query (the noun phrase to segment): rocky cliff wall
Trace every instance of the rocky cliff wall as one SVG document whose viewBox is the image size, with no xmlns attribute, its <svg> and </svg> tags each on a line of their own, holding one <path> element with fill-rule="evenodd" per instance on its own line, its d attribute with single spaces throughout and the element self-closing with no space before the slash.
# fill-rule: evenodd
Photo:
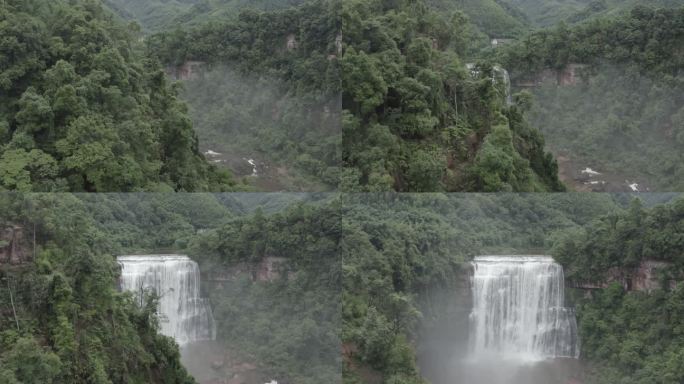
<svg viewBox="0 0 684 384">
<path fill-rule="evenodd" d="M 241 262 L 228 267 L 214 268 L 208 271 L 202 272 L 202 281 L 208 284 L 220 284 L 223 282 L 234 281 L 247 276 L 253 281 L 267 282 L 268 281 L 274 281 L 283 277 L 292 277 L 293 273 L 288 271 L 287 258 L 272 256 L 267 256 L 258 262 L 254 263 Z"/>
<path fill-rule="evenodd" d="M 615 282 L 621 284 L 626 291 L 644 291 L 648 292 L 662 288 L 664 284 L 671 289 L 677 287 L 677 281 L 672 278 L 670 271 L 672 267 L 671 263 L 655 260 L 643 260 L 637 268 L 629 269 L 612 268 L 607 271 L 606 275 L 602 281 L 578 281 L 568 280 L 567 285 L 572 288 L 587 290 L 602 289 Z"/>
<path fill-rule="evenodd" d="M 180 65 L 176 66 L 168 66 L 165 68 L 165 72 L 171 79 L 176 80 L 190 80 L 195 79 L 201 76 L 204 72 L 205 62 L 201 61 L 195 61 L 189 60 Z"/>
<path fill-rule="evenodd" d="M 25 238 L 23 226 L 12 225 L 0 227 L 0 265 L 4 264 L 15 265 L 23 264 L 32 261 L 32 253 Z"/>
<path fill-rule="evenodd" d="M 584 64 L 574 64 L 569 64 L 560 70 L 552 69 L 545 69 L 534 74 L 530 75 L 517 76 L 513 73 L 513 86 L 521 88 L 533 88 L 542 86 L 543 84 L 554 83 L 559 86 L 573 86 L 582 82 L 582 71 L 588 66 Z"/>
</svg>

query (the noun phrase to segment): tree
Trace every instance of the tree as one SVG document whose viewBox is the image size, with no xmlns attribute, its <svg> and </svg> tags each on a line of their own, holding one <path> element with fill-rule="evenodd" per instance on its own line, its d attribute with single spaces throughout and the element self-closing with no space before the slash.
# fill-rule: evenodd
<svg viewBox="0 0 684 384">
<path fill-rule="evenodd" d="M 0 370 L 0 378 L 8 381 L 2 381 L 9 383 L 38 384 L 43 383 L 49 384 L 59 382 L 57 381 L 61 366 L 60 360 L 54 353 L 44 350 L 33 338 L 21 337 L 16 340 L 12 349 L 8 352 L 4 354 L 1 360 L 4 366 Z"/>
</svg>

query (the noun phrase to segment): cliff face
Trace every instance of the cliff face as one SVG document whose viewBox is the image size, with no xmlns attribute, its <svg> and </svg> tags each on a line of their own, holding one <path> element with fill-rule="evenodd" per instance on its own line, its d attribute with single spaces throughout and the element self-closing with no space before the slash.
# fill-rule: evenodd
<svg viewBox="0 0 684 384">
<path fill-rule="evenodd" d="M 554 69 L 545 69 L 532 75 L 516 77 L 513 83 L 514 87 L 529 88 L 539 87 L 546 83 L 554 83 L 559 86 L 573 86 L 579 84 L 582 80 L 581 73 L 587 66 L 583 64 L 568 64 L 563 68 L 558 70 Z"/>
<path fill-rule="evenodd" d="M 630 291 L 644 291 L 648 292 L 662 288 L 662 282 L 665 278 L 665 284 L 672 289 L 676 288 L 677 282 L 671 276 L 667 276 L 668 269 L 672 267 L 672 263 L 654 260 L 643 260 L 637 268 L 631 269 L 612 268 L 607 271 L 606 275 L 602 281 L 568 281 L 568 285 L 573 288 L 589 290 L 606 288 L 610 284 L 617 282 L 622 285 L 625 290 Z"/>
<path fill-rule="evenodd" d="M 201 61 L 187 61 L 182 64 L 178 66 L 167 66 L 165 69 L 166 74 L 173 80 L 190 80 L 195 79 L 199 77 L 203 74 L 203 67 L 205 66 L 205 62 Z"/>
<path fill-rule="evenodd" d="M 20 226 L 6 226 L 0 230 L 0 265 L 3 264 L 17 265 L 29 262 L 32 260 L 32 254 L 25 241 L 24 236 L 24 229 Z"/>
<path fill-rule="evenodd" d="M 220 284 L 227 281 L 234 281 L 242 277 L 247 276 L 253 281 L 266 282 L 274 281 L 283 277 L 292 277 L 295 275 L 287 271 L 287 259 L 282 257 L 268 256 L 256 263 L 241 262 L 225 268 L 216 268 L 202 273 L 202 281 L 211 284 Z"/>
</svg>

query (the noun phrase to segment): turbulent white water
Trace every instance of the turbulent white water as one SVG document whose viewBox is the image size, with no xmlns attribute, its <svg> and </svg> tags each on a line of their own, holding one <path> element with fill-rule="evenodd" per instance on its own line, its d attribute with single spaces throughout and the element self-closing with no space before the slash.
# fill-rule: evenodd
<svg viewBox="0 0 684 384">
<path fill-rule="evenodd" d="M 497 83 L 499 76 L 503 82 L 505 89 L 505 100 L 508 106 L 513 105 L 511 90 L 511 84 L 509 72 L 505 69 L 499 66 L 494 66 L 493 69 L 494 75 L 493 73 L 494 82 Z"/>
<path fill-rule="evenodd" d="M 564 280 L 562 267 L 547 256 L 479 256 L 474 259 L 474 273 L 472 281 L 473 309 L 470 316 L 470 357 L 474 359 L 498 356 L 505 358 L 534 361 L 560 357 L 578 358 L 579 354 L 576 319 L 572 310 L 564 306 Z"/>
<path fill-rule="evenodd" d="M 211 309 L 207 299 L 200 298 L 200 276 L 198 264 L 185 255 L 129 255 L 116 258 L 122 267 L 121 282 L 121 290 L 134 291 L 139 299 L 141 292 L 155 291 L 159 298 L 159 306 L 158 311 L 161 324 L 161 333 L 172 337 L 181 345 L 202 340 L 215 340 L 216 329 Z"/>
</svg>

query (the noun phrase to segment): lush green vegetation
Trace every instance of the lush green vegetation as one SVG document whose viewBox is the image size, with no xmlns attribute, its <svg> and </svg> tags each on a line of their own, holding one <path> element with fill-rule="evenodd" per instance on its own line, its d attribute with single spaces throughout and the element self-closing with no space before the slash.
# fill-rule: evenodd
<svg viewBox="0 0 684 384">
<path fill-rule="evenodd" d="M 303 0 L 148 0 L 144 1 L 132 0 L 102 0 L 105 4 L 125 19 L 138 21 L 146 31 L 158 32 L 163 30 L 172 29 L 179 24 L 188 25 L 202 24 L 212 20 L 223 20 L 229 18 L 234 18 L 238 10 L 245 8 L 268 10 L 287 7 L 301 3 Z"/>
<path fill-rule="evenodd" d="M 556 162 L 543 150 L 544 142 L 538 131 L 530 127 L 523 118 L 528 98 L 520 94 L 513 105 L 508 106 L 504 76 L 490 64 L 483 62 L 469 71 L 461 60 L 467 49 L 470 26 L 464 14 L 458 11 L 446 16 L 431 11 L 423 1 L 404 1 L 394 2 L 350 0 L 343 2 L 342 20 L 345 50 L 342 62 L 343 110 L 343 159 L 345 168 L 341 181 L 343 190 L 354 191 L 396 190 L 401 191 L 535 191 L 560 190 L 564 188 L 558 180 Z"/>
<path fill-rule="evenodd" d="M 406 194 L 400 195 L 369 194 L 346 197 L 343 212 L 343 234 L 340 248 L 343 265 L 343 312 L 342 341 L 344 346 L 345 368 L 344 377 L 347 383 L 373 382 L 382 383 L 420 383 L 420 375 L 416 362 L 415 352 L 423 337 L 422 330 L 429 329 L 449 314 L 445 306 L 433 305 L 431 292 L 448 289 L 451 302 L 467 284 L 468 273 L 464 264 L 474 255 L 492 253 L 545 253 L 563 233 L 576 231 L 602 215 L 623 211 L 626 203 L 622 196 L 597 194 Z M 468 308 L 465 314 L 461 326 L 467 327 Z M 452 337 L 443 333 L 444 338 Z"/>
<path fill-rule="evenodd" d="M 320 93 L 299 94 L 286 84 L 275 78 L 241 74 L 225 68 L 221 68 L 205 73 L 201 78 L 185 82 L 181 96 L 188 102 L 190 114 L 202 146 L 220 153 L 218 160 L 249 175 L 253 171 L 245 159 L 254 159 L 259 164 L 257 177 L 252 180 L 260 190 L 313 191 L 328 190 L 338 185 L 341 141 L 338 98 Z"/>
<path fill-rule="evenodd" d="M 645 258 L 675 263 L 667 279 L 684 271 L 681 257 L 684 210 L 681 198 L 664 205 L 673 195 L 644 195 L 644 203 L 625 195 L 583 194 L 388 194 L 346 195 L 339 201 L 329 195 L 253 194 L 165 194 L 75 195 L 3 195 L 3 223 L 24 226 L 27 253 L 31 253 L 31 233 L 36 232 L 36 260 L 26 265 L 0 267 L 0 331 L 2 375 L 24 383 L 28 374 L 42 382 L 184 382 L 189 380 L 178 362 L 178 349 L 170 339 L 157 335 L 153 296 L 143 309 L 134 304 L 130 295 L 115 292 L 117 270 L 112 256 L 126 252 L 179 251 L 190 253 L 205 273 L 258 264 L 270 257 L 285 258 L 280 280 L 254 280 L 249 274 L 223 283 L 208 292 L 218 324 L 218 340 L 275 377 L 302 382 L 338 382 L 340 359 L 344 358 L 344 380 L 348 383 L 365 382 L 370 375 L 385 383 L 419 383 L 421 379 L 415 356 L 423 331 L 449 314 L 429 299 L 430 293 L 441 289 L 458 290 L 467 274 L 465 266 L 472 255 L 487 253 L 543 253 L 550 250 L 565 267 L 568 279 L 596 279 L 612 267 L 632 268 Z M 681 289 L 651 293 L 622 293 L 615 286 L 578 305 L 584 355 L 598 384 L 627 380 L 627 374 L 635 384 L 656 376 L 663 383 L 677 383 L 682 344 L 679 332 Z M 18 332 L 6 284 L 12 289 L 19 325 Z M 344 346 L 344 356 L 339 355 L 340 339 Z"/>
<path fill-rule="evenodd" d="M 604 274 L 611 268 L 636 268 L 643 260 L 655 260 L 673 263 L 671 270 L 673 276 L 684 271 L 684 261 L 681 257 L 681 251 L 684 246 L 684 237 L 682 231 L 684 227 L 684 199 L 680 199 L 673 203 L 645 210 L 640 200 L 633 200 L 627 212 L 617 212 L 599 218 L 589 226 L 578 231 L 570 233 L 555 245 L 554 255 L 557 261 L 565 265 L 566 275 L 569 279 L 575 279 L 581 281 L 602 281 L 608 277 Z"/>
<path fill-rule="evenodd" d="M 272 175 L 266 169 L 262 178 L 273 177 L 279 185 L 270 188 L 281 190 L 326 190 L 337 186 L 340 174 L 341 144 L 338 59 L 340 26 L 338 2 L 318 0 L 278 11 L 258 12 L 250 9 L 242 11 L 236 17 L 207 24 L 194 28 L 176 30 L 151 36 L 148 41 L 149 49 L 164 62 L 173 66 L 189 60 L 205 61 L 204 74 L 193 80 L 187 81 L 182 96 L 189 103 L 191 115 L 201 140 L 214 150 L 236 158 L 253 158 L 271 163 Z"/>
<path fill-rule="evenodd" d="M 299 204 L 274 215 L 266 216 L 258 209 L 252 216 L 239 218 L 203 235 L 191 244 L 190 249 L 204 271 L 233 267 L 241 263 L 258 263 L 269 257 L 280 257 L 286 260 L 280 273 L 283 278 L 272 281 L 254 281 L 251 276 L 245 275 L 236 280 L 223 283 L 221 288 L 211 291 L 210 295 L 218 330 L 218 339 L 228 347 L 246 357 L 255 356 L 262 370 L 282 381 L 302 383 L 340 383 L 340 345 L 339 338 L 342 274 L 338 247 L 341 236 L 339 203 L 326 198 L 318 204 Z"/>
<path fill-rule="evenodd" d="M 0 196 L 3 225 L 24 225 L 26 241 L 23 252 L 30 255 L 33 251 L 27 238 L 35 234 L 35 261 L 18 266 L 0 265 L 0 382 L 10 383 L 194 383 L 180 363 L 178 347 L 172 339 L 159 334 L 155 298 L 150 296 L 142 308 L 135 304 L 131 296 L 115 291 L 118 267 L 112 255 L 116 247 L 104 231 L 99 229 L 86 206 L 73 195 L 53 194 L 24 196 L 5 194 Z"/>
<path fill-rule="evenodd" d="M 603 18 L 571 27 L 563 25 L 531 34 L 518 43 L 501 50 L 500 61 L 518 78 L 539 72 L 544 68 L 560 69 L 571 63 L 582 63 L 590 66 L 581 71 L 585 80 L 576 86 L 560 87 L 548 84 L 534 91 L 536 98 L 530 119 L 533 125 L 541 128 L 550 146 L 556 151 L 606 172 L 624 173 L 624 177 L 643 180 L 652 190 L 679 190 L 683 187 L 684 119 L 684 79 L 680 73 L 684 62 L 681 54 L 684 38 L 684 8 L 655 10 L 644 7 L 636 7 L 629 14 L 615 18 Z"/>
<path fill-rule="evenodd" d="M 507 68 L 523 74 L 530 73 L 546 68 L 561 68 L 570 63 L 599 64 L 605 62 L 628 65 L 645 74 L 657 75 L 673 82 L 677 76 L 683 60 L 680 54 L 682 30 L 681 26 L 684 9 L 656 9 L 643 6 L 632 8 L 631 12 L 621 17 L 603 18 L 573 26 L 561 24 L 554 28 L 541 30 L 534 32 L 515 44 L 507 47 L 501 51 L 500 59 Z"/>
<path fill-rule="evenodd" d="M 549 84 L 534 91 L 536 101 L 530 114 L 531 124 L 541 127 L 549 146 L 559 153 L 591 166 L 603 173 L 618 172 L 631 180 L 642 183 L 651 190 L 682 190 L 684 177 L 683 157 L 684 149 L 684 97 L 684 83 L 680 79 L 670 82 L 654 80 L 628 69 L 603 66 L 584 84 L 574 87 L 558 87 Z"/>
<path fill-rule="evenodd" d="M 0 195 L 3 225 L 21 225 L 24 229 L 24 241 L 19 245 L 27 257 L 33 254 L 32 236 L 36 234 L 35 259 L 19 265 L 0 264 L 0 383 L 193 383 L 180 362 L 178 347 L 172 339 L 159 334 L 155 298 L 150 296 L 141 309 L 131 295 L 116 291 L 119 269 L 113 256 L 131 252 L 186 252 L 199 262 L 202 269 L 229 268 L 243 262 L 257 264 L 263 257 L 275 255 L 286 259 L 289 272 L 283 280 L 253 282 L 249 273 L 219 289 L 209 292 L 219 330 L 218 340 L 246 360 L 257 363 L 261 370 L 283 379 L 306 383 L 339 381 L 339 324 L 340 264 L 337 250 L 339 235 L 339 210 L 329 195 L 179 194 L 64 194 Z"/>
<path fill-rule="evenodd" d="M 625 292 L 623 286 L 616 283 L 594 294 L 592 298 L 579 300 L 578 312 L 583 357 L 590 365 L 589 375 L 592 383 L 678 383 L 684 381 L 684 321 L 684 287 L 681 280 L 684 275 L 684 260 L 681 253 L 684 248 L 684 199 L 680 198 L 669 204 L 644 209 L 639 200 L 634 200 L 626 211 L 603 216 L 583 228 L 566 234 L 554 247 L 554 257 L 564 265 L 567 278 L 582 281 L 605 281 L 610 267 L 631 271 L 646 259 L 669 262 L 672 266 L 658 271 L 662 280 L 662 288 L 651 292 Z M 674 280 L 677 286 L 670 284 Z"/>
<path fill-rule="evenodd" d="M 227 190 L 236 188 L 228 174 L 207 163 L 197 149 L 197 140 L 183 104 L 178 101 L 175 90 L 169 85 L 158 63 L 143 53 L 138 41 L 141 32 L 134 25 L 127 28 L 113 21 L 111 16 L 96 2 L 92 1 L 5 1 L 0 6 L 0 33 L 3 37 L 0 59 L 0 188 L 22 191 L 119 191 L 162 190 L 170 191 Z"/>
<path fill-rule="evenodd" d="M 440 12 L 452 12 L 455 10 L 460 10 L 466 14 L 479 31 L 490 37 L 502 38 L 519 36 L 529 29 L 526 17 L 517 7 L 513 7 L 501 0 L 429 0 L 426 2 Z M 490 41 L 486 39 L 487 45 Z"/>
<path fill-rule="evenodd" d="M 588 383 L 605 384 L 620 382 L 630 384 L 663 383 L 672 384 L 681 383 L 684 378 L 684 344 L 682 335 L 684 307 L 684 292 L 681 285 L 673 291 L 639 292 L 626 293 L 619 284 L 613 284 L 607 289 L 597 293 L 593 299 L 578 306 L 578 317 L 584 360 L 591 362 Z"/>
<path fill-rule="evenodd" d="M 669 7 L 680 6 L 683 4 L 681 0 L 652 0 L 645 2 L 638 0 L 500 0 L 500 3 L 511 6 L 523 13 L 532 24 L 538 26 L 550 26 L 564 21 L 571 23 L 583 21 L 598 17 L 619 15 L 628 11 L 637 5 L 648 5 L 654 7 Z"/>
<path fill-rule="evenodd" d="M 524 13 L 527 19 L 533 24 L 539 26 L 546 26 L 555 24 L 575 14 L 583 9 L 588 9 L 592 0 L 503 0 L 502 2 L 515 8 Z M 601 3 L 600 0 L 594 3 Z"/>
</svg>

